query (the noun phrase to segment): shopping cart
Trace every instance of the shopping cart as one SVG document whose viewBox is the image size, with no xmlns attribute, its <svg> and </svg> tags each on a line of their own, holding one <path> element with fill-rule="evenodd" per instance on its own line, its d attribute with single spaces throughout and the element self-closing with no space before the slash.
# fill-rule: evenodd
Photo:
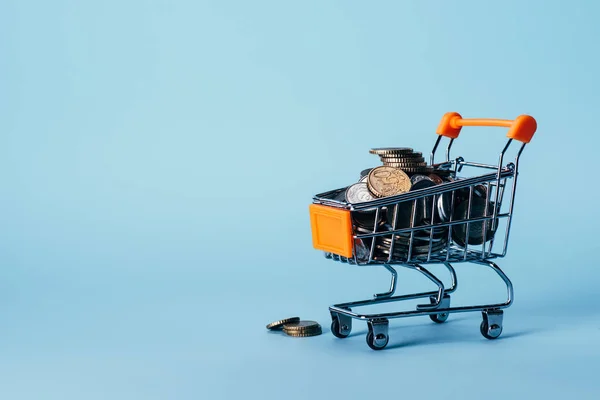
<svg viewBox="0 0 600 400">
<path fill-rule="evenodd" d="M 497 339 L 502 332 L 503 310 L 511 305 L 513 300 L 513 286 L 506 274 L 492 260 L 506 256 L 512 218 L 520 157 L 526 145 L 532 138 L 537 128 L 535 118 L 524 114 L 513 120 L 481 119 L 464 119 L 459 113 L 448 113 L 443 116 L 437 130 L 438 137 L 431 153 L 430 164 L 431 172 L 446 178 L 440 184 L 391 196 L 354 204 L 338 199 L 346 187 L 316 195 L 310 207 L 313 246 L 325 253 L 325 257 L 335 261 L 356 265 L 381 265 L 391 273 L 391 286 L 387 292 L 374 295 L 372 299 L 337 304 L 330 307 L 332 333 L 339 338 L 346 338 L 352 330 L 352 319 L 366 320 L 368 326 L 367 343 L 374 351 L 385 348 L 389 340 L 388 330 L 389 319 L 427 315 L 436 323 L 445 323 L 450 313 L 482 311 L 481 334 L 488 339 Z M 457 288 L 457 275 L 452 263 L 468 262 L 487 266 L 497 273 L 506 285 L 507 299 L 504 303 L 450 307 L 450 296 Z M 508 141 L 501 151 L 497 166 L 466 161 L 461 157 L 450 160 L 450 147 L 464 126 L 495 126 L 509 128 Z M 438 287 L 436 291 L 395 296 L 397 275 L 394 265 L 400 265 L 421 272 Z M 371 314 L 363 314 L 353 311 L 354 307 L 417 299 L 429 297 L 429 302 L 407 311 Z M 451 287 L 445 287 L 443 282 L 424 266 L 430 264 L 443 264 L 450 273 Z M 443 137 L 449 138 L 445 162 L 435 163 L 434 156 Z M 503 166 L 505 155 L 514 139 L 522 143 L 514 160 Z M 462 176 L 464 166 L 488 173 L 472 176 Z M 509 200 L 503 203 L 506 194 Z"/>
</svg>

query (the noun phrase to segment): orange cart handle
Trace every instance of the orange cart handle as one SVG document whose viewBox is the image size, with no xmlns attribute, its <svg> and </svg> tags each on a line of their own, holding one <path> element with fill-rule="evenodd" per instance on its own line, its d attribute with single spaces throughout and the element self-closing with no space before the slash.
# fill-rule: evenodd
<svg viewBox="0 0 600 400">
<path fill-rule="evenodd" d="M 460 131 L 463 126 L 489 126 L 506 127 L 510 129 L 506 137 L 526 143 L 530 142 L 537 128 L 537 123 L 535 119 L 528 115 L 519 115 L 515 120 L 492 119 L 464 119 L 459 113 L 453 112 L 449 112 L 443 116 L 436 133 L 440 135 L 454 139 L 458 138 Z"/>
</svg>

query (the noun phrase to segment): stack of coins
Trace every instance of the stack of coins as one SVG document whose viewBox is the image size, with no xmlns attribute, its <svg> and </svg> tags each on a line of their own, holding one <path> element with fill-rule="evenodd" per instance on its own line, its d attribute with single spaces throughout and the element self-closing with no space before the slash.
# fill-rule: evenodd
<svg viewBox="0 0 600 400">
<path fill-rule="evenodd" d="M 272 322 L 265 327 L 272 331 L 282 331 L 287 335 L 293 337 L 306 337 L 317 336 L 323 333 L 320 323 L 313 321 L 303 321 L 298 317 L 292 317 Z"/>
<path fill-rule="evenodd" d="M 427 166 L 427 164 L 421 152 L 416 152 L 411 148 L 374 148 L 370 150 L 371 154 L 379 155 L 381 161 L 384 166 L 399 168 L 409 175 L 415 173 L 428 173 L 432 172 L 432 168 Z"/>
<path fill-rule="evenodd" d="M 320 324 L 314 321 L 301 321 L 293 323 L 288 323 L 283 326 L 283 332 L 289 336 L 296 337 L 304 337 L 317 336 L 322 334 L 322 329 Z"/>
</svg>

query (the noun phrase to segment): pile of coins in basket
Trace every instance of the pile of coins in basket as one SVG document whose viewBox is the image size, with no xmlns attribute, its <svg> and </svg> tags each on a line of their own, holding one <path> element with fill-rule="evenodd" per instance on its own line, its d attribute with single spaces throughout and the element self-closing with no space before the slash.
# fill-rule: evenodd
<svg viewBox="0 0 600 400">
<path fill-rule="evenodd" d="M 448 226 L 430 226 L 445 222 L 470 219 L 490 215 L 494 205 L 488 200 L 487 185 L 478 185 L 473 188 L 470 215 L 468 215 L 470 188 L 460 189 L 454 192 L 454 201 L 451 192 L 422 197 L 414 201 L 406 201 L 390 207 L 352 212 L 353 225 L 357 234 L 373 233 L 376 227 L 378 232 L 389 231 L 413 227 L 423 228 L 413 232 L 411 256 L 434 254 L 446 248 L 449 239 Z M 351 185 L 337 194 L 334 200 L 357 204 L 426 188 L 457 180 L 452 171 L 435 169 L 427 164 L 422 154 L 410 148 L 376 148 L 369 151 L 379 156 L 383 165 L 361 171 L 359 182 Z M 378 237 L 373 258 L 387 260 L 391 251 L 393 259 L 405 259 L 410 251 L 411 232 L 395 234 L 393 247 L 391 235 Z M 489 220 L 469 223 L 468 245 L 478 245 L 491 239 L 495 233 Z M 465 223 L 452 226 L 451 238 L 457 245 L 464 247 L 467 242 L 467 228 Z M 372 239 L 366 238 L 355 241 L 356 256 L 360 259 L 368 258 Z"/>
</svg>

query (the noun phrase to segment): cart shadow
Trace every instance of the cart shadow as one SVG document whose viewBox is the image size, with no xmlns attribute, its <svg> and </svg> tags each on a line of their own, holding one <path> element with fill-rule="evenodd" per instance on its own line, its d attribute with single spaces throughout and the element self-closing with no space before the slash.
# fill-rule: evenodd
<svg viewBox="0 0 600 400">
<path fill-rule="evenodd" d="M 478 338 L 484 341 L 489 341 L 488 339 L 484 339 L 479 332 L 479 320 L 471 318 L 467 316 L 457 316 L 441 324 L 437 324 L 430 321 L 413 322 L 389 327 L 390 343 L 386 346 L 386 350 L 413 346 L 434 345 L 454 343 L 471 343 Z M 497 342 L 540 333 L 541 329 L 523 329 L 518 331 L 505 332 L 498 338 L 492 341 Z M 348 337 L 363 336 L 367 335 L 368 329 L 355 329 Z M 465 321 L 472 321 L 474 324 L 466 324 Z"/>
<path fill-rule="evenodd" d="M 398 334 L 409 329 L 417 329 L 421 330 L 426 329 L 431 329 L 435 330 L 442 327 L 442 326 L 453 325 L 459 322 L 464 321 L 470 319 L 466 316 L 457 316 L 448 320 L 442 324 L 438 324 L 434 323 L 428 318 L 422 322 L 416 322 L 415 320 L 411 320 L 410 322 L 395 326 L 391 325 L 389 327 L 390 336 L 394 335 L 395 336 L 394 332 L 398 332 Z M 357 329 L 353 326 L 352 332 L 347 336 L 350 338 L 357 336 L 363 336 L 367 335 L 368 331 L 364 323 L 365 328 Z"/>
<path fill-rule="evenodd" d="M 390 331 L 391 342 L 385 349 L 405 348 L 415 346 L 433 345 L 455 343 L 472 343 L 474 339 L 478 337 L 482 341 L 490 341 L 482 337 L 479 333 L 475 334 L 472 329 L 465 327 L 463 329 L 450 331 L 441 329 L 438 330 L 437 327 L 414 329 L 406 340 L 402 340 L 402 327 Z M 499 342 L 538 333 L 540 329 L 528 329 L 524 330 L 503 333 L 499 338 L 492 340 L 495 342 Z M 392 341 L 393 337 L 397 337 L 399 341 Z M 404 329 L 405 337 L 407 331 Z"/>
</svg>

